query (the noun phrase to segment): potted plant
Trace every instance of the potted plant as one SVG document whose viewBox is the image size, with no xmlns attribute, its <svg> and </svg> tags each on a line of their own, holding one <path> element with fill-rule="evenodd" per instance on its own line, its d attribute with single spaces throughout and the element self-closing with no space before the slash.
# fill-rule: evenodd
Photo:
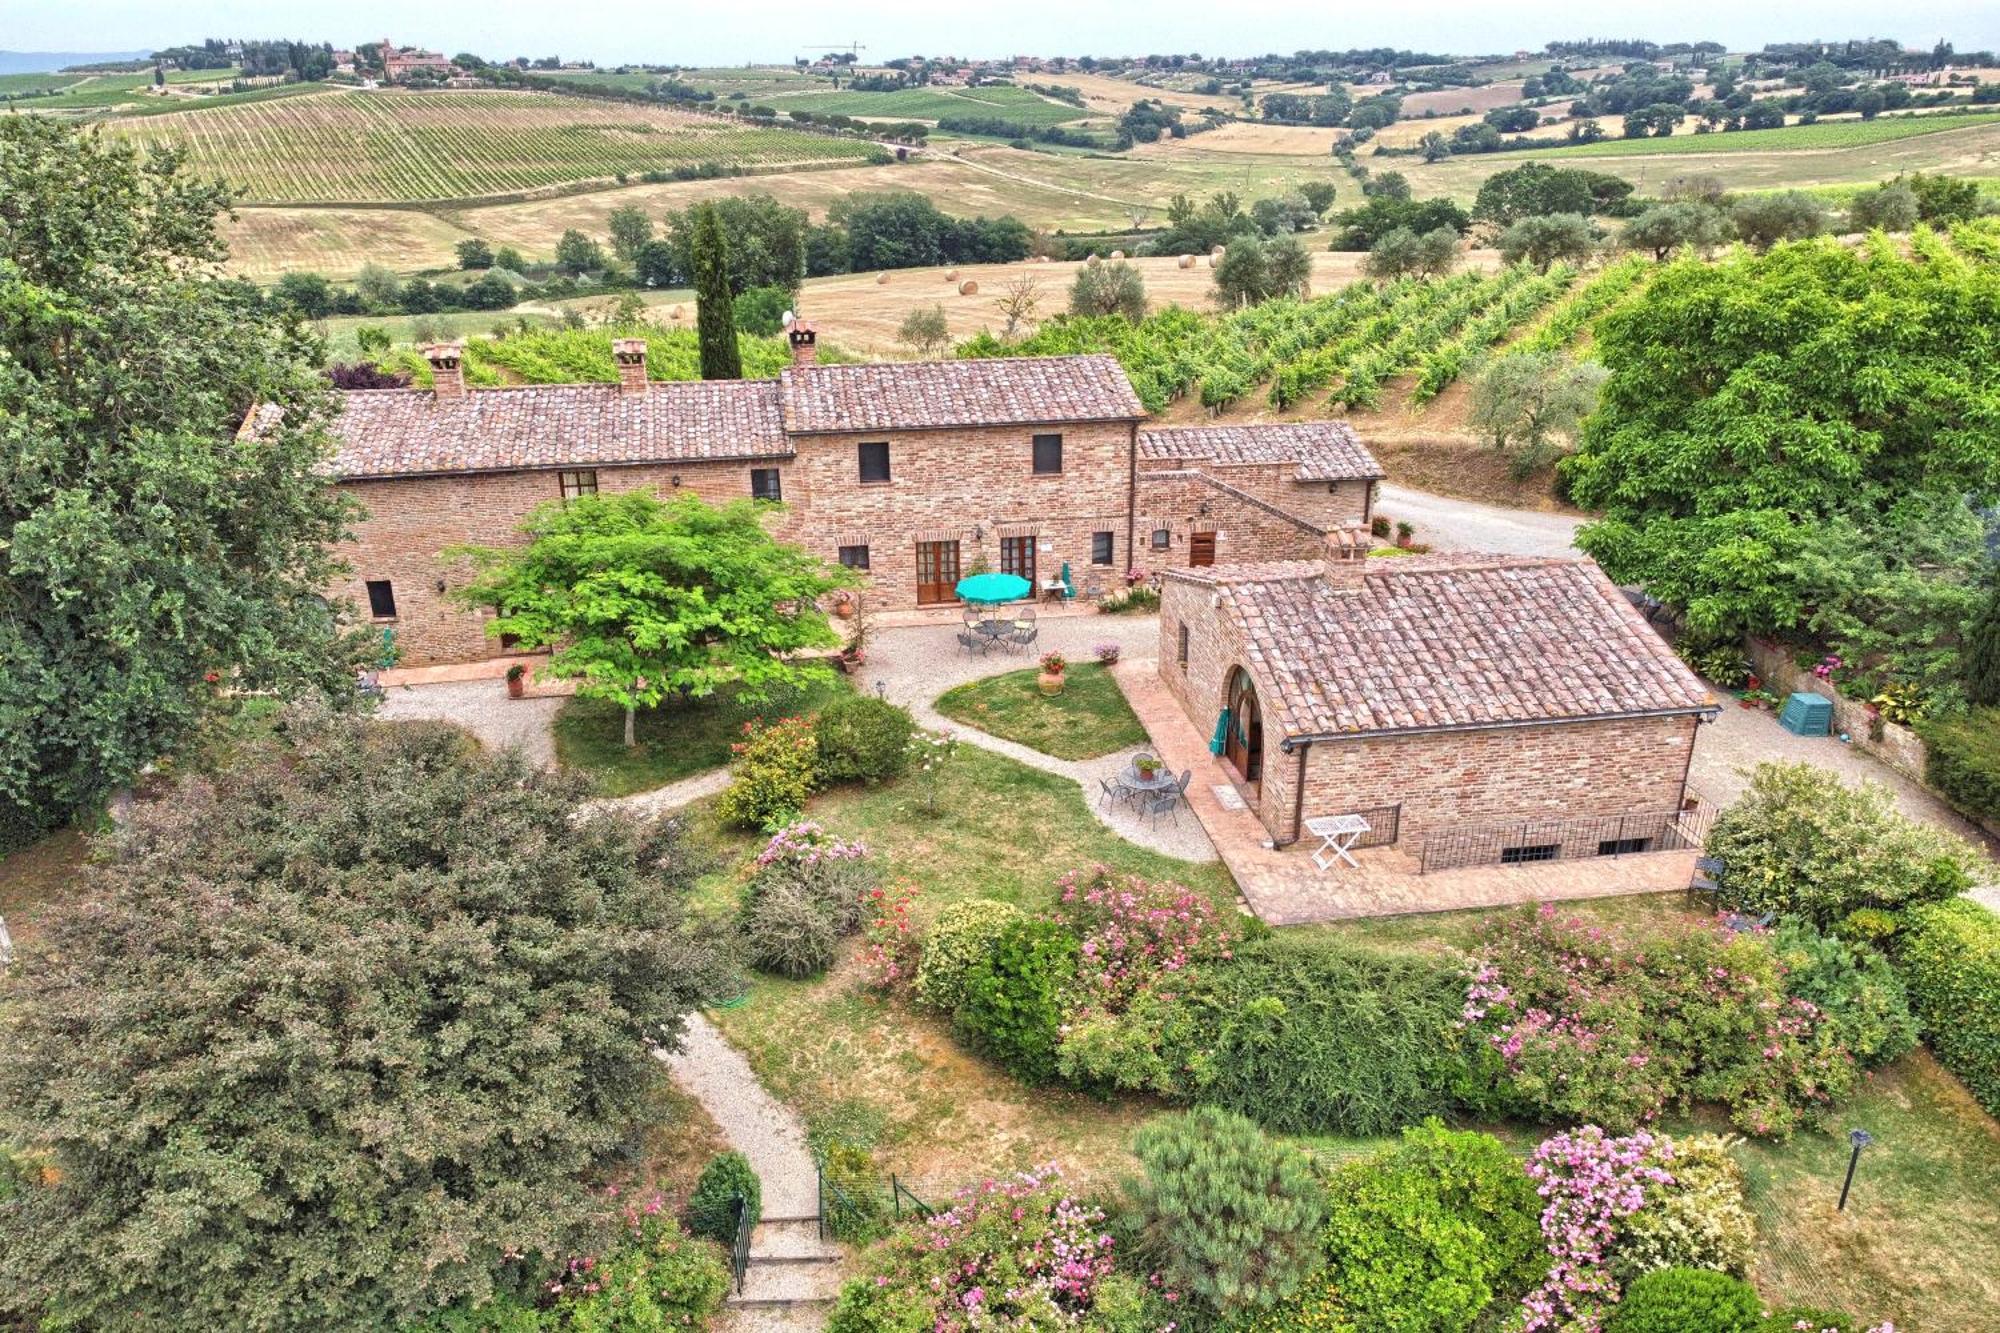
<svg viewBox="0 0 2000 1333">
<path fill-rule="evenodd" d="M 1407 521 L 1398 521 L 1395 526 L 1396 530 L 1397 546 L 1406 548 L 1411 545 L 1414 532 L 1414 525 Z"/>
<path fill-rule="evenodd" d="M 1103 666 L 1108 667 L 1115 664 L 1119 660 L 1121 653 L 1121 645 L 1114 641 L 1104 641 L 1093 645 L 1093 654 L 1098 662 Z"/>
<path fill-rule="evenodd" d="M 866 661 L 866 642 L 869 636 L 870 618 L 863 600 L 857 595 L 852 598 L 850 613 L 851 627 L 849 640 L 836 659 L 837 663 L 844 672 L 851 674 L 859 669 Z"/>
<path fill-rule="evenodd" d="M 1041 672 L 1037 678 L 1038 687 L 1044 695 L 1051 696 L 1062 694 L 1065 687 L 1064 675 L 1067 665 L 1066 659 L 1059 652 L 1050 652 L 1040 659 Z"/>
<path fill-rule="evenodd" d="M 854 615 L 856 606 L 856 596 L 853 590 L 843 588 L 834 594 L 835 599 L 832 608 L 833 614 L 842 619 L 848 619 Z"/>
<path fill-rule="evenodd" d="M 508 668 L 505 678 L 508 697 L 514 699 L 524 698 L 526 666 L 516 662 Z"/>
<path fill-rule="evenodd" d="M 1151 780 L 1164 768 L 1164 762 L 1156 756 L 1148 755 L 1143 755 L 1134 759 L 1133 767 L 1142 779 Z"/>
</svg>

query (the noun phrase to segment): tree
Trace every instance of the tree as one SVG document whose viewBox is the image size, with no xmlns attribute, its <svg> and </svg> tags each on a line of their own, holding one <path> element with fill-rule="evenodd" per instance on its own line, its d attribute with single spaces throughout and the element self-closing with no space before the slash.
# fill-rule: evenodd
<svg viewBox="0 0 2000 1333">
<path fill-rule="evenodd" d="M 1333 220 L 1341 229 L 1329 248 L 1337 250 L 1367 250 L 1383 233 L 1404 226 L 1420 235 L 1446 225 L 1462 234 L 1471 228 L 1471 218 L 1451 200 L 1440 198 L 1417 202 L 1387 194 L 1369 196 L 1366 206 L 1335 214 Z"/>
<path fill-rule="evenodd" d="M 1207 1106 L 1150 1119 L 1133 1137 L 1133 1150 L 1144 1173 L 1128 1182 L 1126 1193 L 1143 1228 L 1141 1244 L 1158 1257 L 1164 1281 L 1219 1321 L 1230 1322 L 1267 1310 L 1294 1292 L 1322 1261 L 1317 1233 L 1326 1211 L 1325 1193 L 1308 1158 L 1296 1148 L 1270 1138 L 1249 1119 L 1237 1113 Z"/>
<path fill-rule="evenodd" d="M 1450 226 L 1441 226 L 1419 235 L 1415 252 L 1416 271 L 1427 276 L 1440 276 L 1448 272 L 1457 260 L 1460 233 Z"/>
<path fill-rule="evenodd" d="M 1419 271 L 1421 267 L 1419 236 L 1408 227 L 1397 227 L 1381 235 L 1370 248 L 1363 265 L 1364 272 L 1371 277 L 1391 279 Z"/>
<path fill-rule="evenodd" d="M 1854 658 L 1952 645 L 1972 608 L 1965 600 L 1983 559 L 1976 510 L 2000 500 L 2000 444 L 1990 426 L 2000 390 L 2000 274 L 1913 262 L 1883 246 L 1860 254 L 1823 240 L 1707 263 L 1668 263 L 1633 303 L 1599 321 L 1596 355 L 1611 372 L 1600 406 L 1560 470 L 1574 503 L 1604 514 L 1579 540 L 1619 583 L 1637 584 L 1685 613 L 1701 634 L 1826 631 L 1834 643 L 1859 627 L 1873 644 Z"/>
<path fill-rule="evenodd" d="M 560 271 L 573 277 L 602 270 L 605 266 L 605 257 L 599 244 L 576 229 L 567 229 L 559 238 L 555 253 L 556 265 Z"/>
<path fill-rule="evenodd" d="M 1802 191 L 1791 190 L 1739 197 L 1730 205 L 1730 218 L 1740 238 L 1763 251 L 1783 240 L 1808 238 L 1825 233 L 1828 221 L 1826 209 L 1815 197 Z"/>
<path fill-rule="evenodd" d="M 342 636 L 344 608 L 327 606 L 323 593 L 341 569 L 329 550 L 345 537 L 354 510 L 323 483 L 332 402 L 316 340 L 267 307 L 253 287 L 213 276 L 224 250 L 215 226 L 227 192 L 185 177 L 178 154 L 153 152 L 143 166 L 132 151 L 49 117 L 0 117 L 0 610 L 0 842 L 79 814 L 184 740 L 215 704 L 205 673 L 281 694 L 348 690 L 358 649 Z M 252 437 L 237 433 L 255 405 L 268 409 Z"/>
<path fill-rule="evenodd" d="M 703 380 L 742 378 L 741 356 L 735 327 L 732 292 L 730 284 L 728 250 L 720 218 L 713 204 L 698 205 L 691 244 L 690 269 L 696 296 L 700 369 Z"/>
<path fill-rule="evenodd" d="M 652 222 L 643 209 L 635 204 L 626 204 L 612 210 L 607 219 L 607 226 L 614 254 L 621 260 L 631 264 L 642 248 L 653 239 L 654 230 Z"/>
<path fill-rule="evenodd" d="M 1011 340 L 1023 323 L 1032 321 L 1040 304 L 1042 289 L 1039 280 L 1032 274 L 1019 274 L 1009 280 L 994 303 L 1006 321 L 1001 336 L 1003 340 Z"/>
<path fill-rule="evenodd" d="M 784 317 L 791 304 L 792 293 L 781 287 L 773 286 L 748 289 L 733 300 L 733 316 L 739 331 L 755 336 L 764 337 L 774 336 L 784 329 Z M 638 307 L 632 320 L 620 320 L 620 324 L 638 322 L 644 319 L 644 305 L 632 298 Z"/>
<path fill-rule="evenodd" d="M 658 285 L 684 285 L 693 271 L 694 240 L 703 210 L 713 210 L 727 242 L 729 289 L 734 296 L 756 287 L 782 287 L 795 300 L 806 271 L 806 214 L 765 194 L 720 199 L 671 214 L 667 220 L 666 246 L 671 257 L 671 271 L 661 267 L 657 273 Z"/>
<path fill-rule="evenodd" d="M 1232 242 L 1214 271 L 1214 294 L 1217 304 L 1226 309 L 1255 304 L 1282 296 L 1302 296 L 1310 288 L 1311 258 L 1295 238 L 1281 237 L 1266 241 L 1255 235 L 1245 235 Z"/>
<path fill-rule="evenodd" d="M 928 307 L 917 307 L 908 312 L 898 329 L 898 340 L 922 358 L 934 357 L 950 346 L 951 335 L 946 314 L 941 303 L 934 303 Z"/>
<path fill-rule="evenodd" d="M 1574 261 L 1587 258 L 1597 246 L 1597 234 L 1589 219 L 1579 214 L 1567 213 L 1525 218 L 1508 227 L 1498 238 L 1497 245 L 1507 263 L 1530 262 L 1544 272 L 1557 260 Z"/>
<path fill-rule="evenodd" d="M 1615 210 L 1632 192 L 1633 184 L 1616 176 L 1571 168 L 1557 168 L 1541 162 L 1530 162 L 1488 177 L 1482 184 L 1475 199 L 1472 217 L 1504 227 L 1527 217 L 1563 213 L 1587 215 Z"/>
<path fill-rule="evenodd" d="M 283 275 L 274 287 L 273 299 L 281 307 L 289 310 L 306 319 L 323 319 L 332 313 L 333 297 L 331 286 L 324 276 L 312 272 L 294 271 Z"/>
<path fill-rule="evenodd" d="M 1687 247 L 1705 254 L 1728 238 L 1729 221 L 1720 210 L 1703 203 L 1687 201 L 1659 204 L 1647 209 L 1631 221 L 1619 236 L 1619 243 L 1629 248 L 1651 250 L 1657 260 L 1663 261 L 1676 250 Z"/>
<path fill-rule="evenodd" d="M 363 264 L 355 279 L 355 291 L 370 313 L 396 309 L 400 301 L 401 285 L 396 274 L 385 266 L 374 263 Z"/>
<path fill-rule="evenodd" d="M 628 1145 L 659 1117 L 657 1048 L 678 1046 L 684 1016 L 725 982 L 724 969 L 684 928 L 682 903 L 700 869 L 671 823 L 647 829 L 621 813 L 584 813 L 585 781 L 483 751 L 458 729 L 432 723 L 377 724 L 305 714 L 288 720 L 292 749 L 253 754 L 214 787 L 193 782 L 143 812 L 112 858 L 85 870 L 88 904 L 51 916 L 0 1010 L 0 1113 L 8 1139 L 30 1145 L 45 1168 L 0 1205 L 0 1290 L 39 1305 L 61 1326 L 369 1330 L 405 1326 L 454 1301 L 478 1301 L 554 1270 L 571 1254 L 601 1253 L 614 1218 L 601 1189 L 629 1171 Z"/>
<path fill-rule="evenodd" d="M 1069 306 L 1071 314 L 1081 316 L 1122 315 L 1133 323 L 1145 317 L 1148 304 L 1142 275 L 1135 266 L 1121 260 L 1106 264 L 1086 265 L 1079 269 L 1070 289 Z"/>
<path fill-rule="evenodd" d="M 1967 699 L 1975 706 L 2000 705 L 2000 570 L 1988 569 L 1984 601 L 1966 629 L 1960 656 L 1963 686 Z"/>
<path fill-rule="evenodd" d="M 1310 180 L 1299 185 L 1299 191 L 1316 215 L 1323 215 L 1333 204 L 1337 195 L 1337 189 L 1330 181 Z"/>
<path fill-rule="evenodd" d="M 470 270 L 490 268 L 495 264 L 495 256 L 491 247 L 483 240 L 476 238 L 470 238 L 454 246 L 458 265 L 461 269 Z"/>
<path fill-rule="evenodd" d="M 1908 185 L 1893 181 L 1855 195 L 1849 210 L 1849 224 L 1856 231 L 1880 230 L 1892 232 L 1909 231 L 1920 219 L 1919 202 L 1916 194 Z"/>
<path fill-rule="evenodd" d="M 1972 220 L 1983 212 L 1984 204 L 1977 181 L 1919 172 L 1906 178 L 1899 176 L 1896 182 L 1907 185 L 1917 197 L 1920 219 L 1934 223 Z"/>
<path fill-rule="evenodd" d="M 518 250 L 511 247 L 502 247 L 495 253 L 493 266 L 517 273 L 525 273 L 528 267 L 528 263 Z"/>
<path fill-rule="evenodd" d="M 1425 163 L 1435 163 L 1443 160 L 1451 155 L 1452 149 L 1450 143 L 1441 132 L 1433 130 L 1426 133 L 1419 142 L 1419 151 Z"/>
<path fill-rule="evenodd" d="M 626 709 L 625 744 L 634 745 L 636 711 L 672 697 L 705 697 L 724 684 L 736 684 L 741 698 L 757 701 L 774 685 L 799 684 L 825 672 L 823 665 L 790 661 L 788 655 L 839 642 L 815 600 L 854 581 L 845 571 L 773 539 L 762 526 L 762 511 L 748 498 L 715 508 L 689 493 L 663 503 L 643 491 L 612 497 L 585 496 L 537 509 L 524 526 L 528 546 L 466 550 L 478 566 L 477 576 L 457 594 L 464 606 L 499 608 L 487 633 L 513 636 L 525 650 L 554 649 L 540 673 L 552 679 L 576 679 L 578 695 L 614 701 Z"/>
<path fill-rule="evenodd" d="M 1559 352 L 1520 352 L 1494 358 L 1475 381 L 1471 397 L 1470 424 L 1489 435 L 1495 448 L 1512 454 L 1512 470 L 1517 477 L 1526 477 L 1547 464 L 1555 453 L 1555 437 L 1571 438 L 1594 409 L 1608 372 L 1597 364 L 1573 362 Z"/>
</svg>

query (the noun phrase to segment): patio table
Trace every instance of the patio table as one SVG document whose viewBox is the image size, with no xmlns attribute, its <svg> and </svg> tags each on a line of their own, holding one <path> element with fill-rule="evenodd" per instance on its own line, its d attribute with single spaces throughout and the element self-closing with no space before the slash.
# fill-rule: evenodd
<svg viewBox="0 0 2000 1333">
<path fill-rule="evenodd" d="M 1305 829 L 1323 839 L 1321 847 L 1313 853 L 1313 861 L 1321 872 L 1328 871 L 1338 859 L 1358 869 L 1358 862 L 1351 856 L 1351 849 L 1360 836 L 1371 831 L 1371 826 L 1365 818 L 1356 813 L 1312 818 L 1305 821 Z"/>
<path fill-rule="evenodd" d="M 1176 787 L 1179 781 L 1172 772 L 1163 767 L 1150 778 L 1144 776 L 1134 767 L 1129 766 L 1118 774 L 1119 785 L 1131 791 L 1142 793 L 1152 793 Z"/>
</svg>

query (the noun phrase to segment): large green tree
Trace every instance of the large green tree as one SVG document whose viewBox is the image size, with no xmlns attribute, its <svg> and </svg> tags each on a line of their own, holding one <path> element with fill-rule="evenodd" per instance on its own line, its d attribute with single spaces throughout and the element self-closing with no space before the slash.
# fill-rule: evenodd
<svg viewBox="0 0 2000 1333">
<path fill-rule="evenodd" d="M 792 655 L 840 641 L 815 601 L 853 579 L 846 571 L 772 538 L 763 525 L 765 510 L 747 498 L 717 508 L 688 493 L 663 503 L 644 492 L 582 498 L 539 508 L 525 524 L 529 545 L 468 550 L 481 569 L 459 595 L 464 604 L 499 608 L 487 632 L 515 636 L 524 649 L 553 648 L 543 675 L 577 681 L 578 694 L 615 701 L 626 710 L 625 744 L 634 745 L 636 708 L 656 706 L 670 696 L 704 697 L 723 684 L 737 684 L 742 698 L 757 700 L 773 685 L 799 683 L 825 666 L 792 661 Z"/>
<path fill-rule="evenodd" d="M 729 273 L 728 245 L 720 219 L 712 204 L 698 206 L 691 246 L 690 269 L 697 300 L 697 330 L 701 376 L 705 380 L 742 378 L 741 356 L 736 333 Z"/>
<path fill-rule="evenodd" d="M 1838 616 L 1878 633 L 1913 615 L 1919 593 L 1936 608 L 1899 632 L 1906 645 L 1951 644 L 1971 612 L 1981 551 L 1974 508 L 2000 499 L 2000 272 L 1913 262 L 1884 242 L 1855 249 L 1820 240 L 1707 264 L 1685 259 L 1668 264 L 1640 298 L 1599 325 L 1597 352 L 1612 374 L 1574 455 L 1560 466 L 1572 498 L 1604 516 L 1581 531 L 1579 542 L 1620 582 L 1638 583 L 1685 612 L 1703 633 L 1791 631 Z"/>
<path fill-rule="evenodd" d="M 516 755 L 487 756 L 456 728 L 298 715 L 289 719 L 290 747 L 244 761 L 214 787 L 194 785 L 150 808 L 88 877 L 79 905 L 52 918 L 0 990 L 0 1127 L 35 1169 L 0 1208 L 0 1305 L 39 1307 L 49 1329 L 379 1330 L 400 1327 L 431 1311 L 529 1287 L 571 1254 L 598 1253 L 617 1227 L 605 1186 L 629 1171 L 632 1143 L 659 1116 L 657 1047 L 677 1046 L 685 1014 L 725 980 L 714 954 L 683 926 L 682 901 L 700 866 L 679 846 L 676 826 L 582 812 L 585 781 L 533 769 Z"/>
<path fill-rule="evenodd" d="M 46 117 L 0 116 L 0 840 L 58 822 L 95 802 L 190 733 L 215 694 L 203 677 L 286 692 L 340 685 L 352 660 L 342 655 L 337 613 L 320 598 L 337 567 L 327 551 L 344 533 L 350 511 L 321 478 L 332 402 L 313 340 L 266 307 L 253 288 L 214 276 L 223 250 L 214 222 L 228 200 L 223 188 L 187 179 L 174 153 L 153 153 L 144 164 L 129 150 Z M 267 407 L 251 433 L 238 432 L 255 405 Z"/>
</svg>

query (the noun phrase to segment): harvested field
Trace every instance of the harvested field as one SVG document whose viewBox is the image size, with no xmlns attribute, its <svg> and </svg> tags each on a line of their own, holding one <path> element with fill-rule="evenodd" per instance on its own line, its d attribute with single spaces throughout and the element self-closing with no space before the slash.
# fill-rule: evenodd
<svg viewBox="0 0 2000 1333">
<path fill-rule="evenodd" d="M 1233 122 L 1183 139 L 1167 139 L 1135 150 L 1135 157 L 1173 157 L 1219 153 L 1319 158 L 1330 158 L 1332 143 L 1342 131 L 1330 128 L 1269 124 L 1258 122 Z"/>
<path fill-rule="evenodd" d="M 364 265 L 374 263 L 405 272 L 450 266 L 455 262 L 453 247 L 470 234 L 435 214 L 415 209 L 379 208 L 242 208 L 223 227 L 230 250 L 229 271 L 260 281 L 272 281 L 288 271 L 306 269 L 336 280 L 352 279 Z"/>
<path fill-rule="evenodd" d="M 1451 87 L 1408 95 L 1402 100 L 1403 114 L 1408 117 L 1421 117 L 1425 111 L 1435 111 L 1442 115 L 1454 114 L 1466 109 L 1479 113 L 1514 104 L 1522 100 L 1522 81 L 1510 80 L 1477 87 Z"/>
<path fill-rule="evenodd" d="M 554 190 L 584 182 L 708 162 L 745 169 L 856 162 L 882 151 L 864 140 L 835 138 L 781 127 L 753 127 L 669 108 L 587 101 L 552 94 L 498 91 L 420 93 L 328 91 L 276 101 L 109 122 L 110 132 L 145 144 L 184 146 L 196 171 L 230 180 L 254 203 L 352 203 L 471 199 Z"/>
</svg>

